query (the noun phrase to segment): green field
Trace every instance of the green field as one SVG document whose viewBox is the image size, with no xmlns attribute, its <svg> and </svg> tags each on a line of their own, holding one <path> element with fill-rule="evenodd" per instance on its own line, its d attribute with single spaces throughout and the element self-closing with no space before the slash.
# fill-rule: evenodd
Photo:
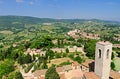
<svg viewBox="0 0 120 79">
<path fill-rule="evenodd" d="M 115 69 L 116 71 L 120 71 L 120 58 L 117 58 L 112 61 L 115 63 Z"/>
</svg>

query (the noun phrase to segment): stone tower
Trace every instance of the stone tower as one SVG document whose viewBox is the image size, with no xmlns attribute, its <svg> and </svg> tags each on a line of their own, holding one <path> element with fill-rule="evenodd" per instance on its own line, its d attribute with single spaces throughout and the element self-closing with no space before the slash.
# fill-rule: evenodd
<svg viewBox="0 0 120 79">
<path fill-rule="evenodd" d="M 95 59 L 95 72 L 100 78 L 101 79 L 109 79 L 110 69 L 111 58 L 112 50 L 112 44 L 108 42 L 98 42 L 96 45 Z"/>
</svg>

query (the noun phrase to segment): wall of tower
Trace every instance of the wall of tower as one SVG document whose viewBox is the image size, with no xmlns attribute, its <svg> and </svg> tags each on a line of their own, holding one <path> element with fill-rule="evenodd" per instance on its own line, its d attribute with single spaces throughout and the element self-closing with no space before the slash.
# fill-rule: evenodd
<svg viewBox="0 0 120 79">
<path fill-rule="evenodd" d="M 103 44 L 97 43 L 96 45 L 95 58 L 95 73 L 102 79 L 109 79 L 110 69 L 111 58 L 112 50 L 112 44 Z M 101 57 L 99 58 L 100 53 L 99 55 L 99 48 L 101 51 Z M 108 52 L 109 54 L 106 53 Z M 108 50 L 109 50 L 110 51 L 108 51 Z"/>
</svg>

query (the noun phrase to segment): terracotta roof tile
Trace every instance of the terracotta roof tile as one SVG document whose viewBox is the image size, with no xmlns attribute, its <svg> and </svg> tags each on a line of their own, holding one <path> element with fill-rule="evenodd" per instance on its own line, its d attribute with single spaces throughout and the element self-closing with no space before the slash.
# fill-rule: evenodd
<svg viewBox="0 0 120 79">
<path fill-rule="evenodd" d="M 63 67 L 57 67 L 56 70 L 58 73 L 63 72 Z"/>
<path fill-rule="evenodd" d="M 63 70 L 65 71 L 72 70 L 72 66 L 70 65 L 65 65 L 67 66 L 63 66 Z"/>
<path fill-rule="evenodd" d="M 88 79 L 100 79 L 99 76 L 98 76 L 93 72 L 88 72 L 84 74 L 85 78 Z"/>
<path fill-rule="evenodd" d="M 60 79 L 65 79 L 65 74 L 64 73 L 59 75 L 60 77 Z"/>
<path fill-rule="evenodd" d="M 79 78 L 79 79 L 83 77 L 83 74 L 81 70 L 79 69 L 75 69 L 77 70 L 72 70 L 72 75 L 71 73 L 72 77 L 73 78 Z"/>
<path fill-rule="evenodd" d="M 78 66 L 81 65 L 77 62 L 73 62 L 73 66 Z"/>
<path fill-rule="evenodd" d="M 110 75 L 111 78 L 116 79 L 120 79 L 120 73 L 119 73 L 115 71 L 111 70 Z"/>
<path fill-rule="evenodd" d="M 37 70 L 32 74 L 35 76 L 45 75 L 45 74 L 47 70 L 48 69 L 45 69 L 41 70 Z"/>
</svg>

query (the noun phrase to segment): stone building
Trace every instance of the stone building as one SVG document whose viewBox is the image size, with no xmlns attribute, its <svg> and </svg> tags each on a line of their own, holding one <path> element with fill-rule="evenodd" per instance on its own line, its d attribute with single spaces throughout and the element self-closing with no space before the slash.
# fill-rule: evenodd
<svg viewBox="0 0 120 79">
<path fill-rule="evenodd" d="M 80 64 L 77 62 L 73 62 L 72 64 L 63 66 L 61 67 L 56 67 L 56 71 L 57 71 L 60 77 L 60 79 L 120 79 L 120 73 L 117 72 L 110 69 L 111 58 L 112 50 L 112 44 L 108 42 L 99 42 L 96 44 L 95 59 L 96 60 L 87 60 L 84 62 Z M 37 70 L 33 73 L 33 77 L 32 75 L 27 77 L 30 77 L 28 78 L 23 77 L 25 78 L 23 79 L 45 79 L 45 76 L 47 69 L 42 69 L 44 70 Z"/>
<path fill-rule="evenodd" d="M 101 79 L 109 79 L 110 73 L 110 66 L 111 60 L 112 48 L 112 44 L 108 42 L 98 42 L 96 45 L 95 59 L 95 72 L 100 78 Z"/>
</svg>

